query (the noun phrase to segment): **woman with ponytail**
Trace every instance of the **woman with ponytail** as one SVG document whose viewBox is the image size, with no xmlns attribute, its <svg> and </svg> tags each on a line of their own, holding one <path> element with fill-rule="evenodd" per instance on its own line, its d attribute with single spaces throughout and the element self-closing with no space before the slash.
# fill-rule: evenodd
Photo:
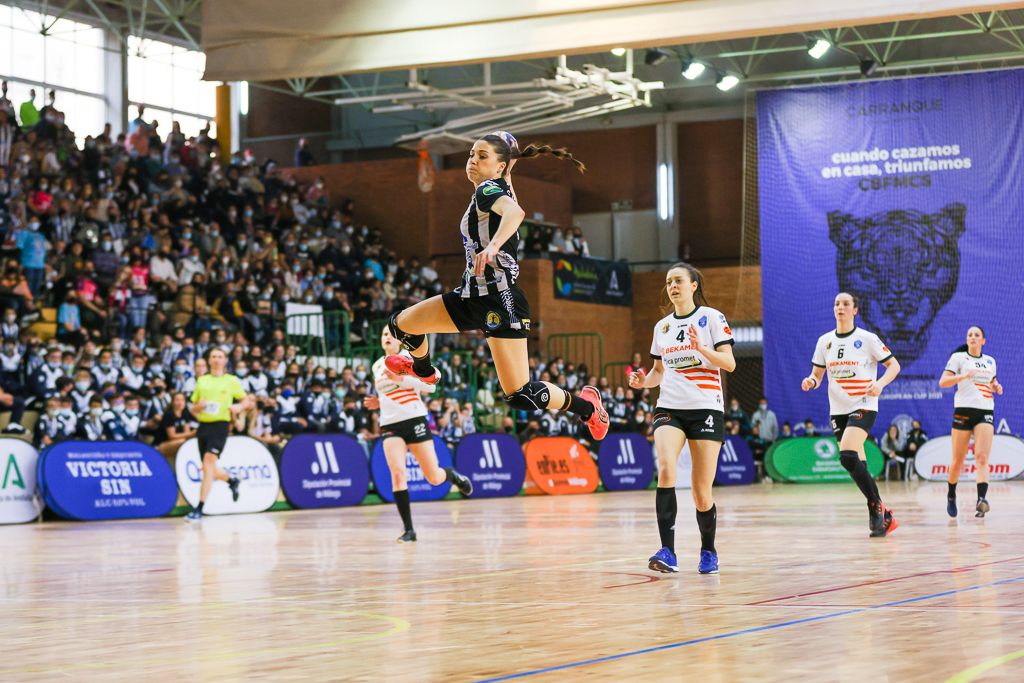
<svg viewBox="0 0 1024 683">
<path fill-rule="evenodd" d="M 971 326 L 967 332 L 966 343 L 953 352 L 939 381 L 940 388 L 957 387 L 954 402 L 954 414 L 951 434 L 952 444 L 952 458 L 948 473 L 947 514 L 954 518 L 958 515 L 956 488 L 966 455 L 970 439 L 973 434 L 977 484 L 976 517 L 983 517 L 991 509 L 987 499 L 989 475 L 989 458 L 994 432 L 994 394 L 1003 394 L 1003 388 L 996 378 L 996 363 L 992 357 L 981 352 L 986 341 L 983 329 L 979 326 Z"/>
<path fill-rule="evenodd" d="M 737 365 L 732 352 L 733 338 L 725 315 L 708 306 L 703 289 L 703 276 L 690 264 L 677 263 L 667 272 L 666 287 L 671 312 L 656 324 L 650 353 L 654 363 L 650 373 L 641 368 L 629 373 L 629 385 L 634 389 L 662 387 L 652 421 L 658 466 L 658 487 L 656 493 L 656 514 L 662 548 L 647 561 L 649 569 L 666 573 L 679 571 L 673 542 L 677 505 L 675 488 L 678 458 L 688 439 L 692 458 L 692 491 L 701 543 L 698 572 L 702 574 L 719 573 L 719 564 L 715 543 L 717 512 L 712 495 L 712 486 L 724 437 L 724 420 L 721 369 L 731 373 Z"/>
<path fill-rule="evenodd" d="M 609 428 L 608 416 L 602 405 L 599 391 L 593 386 L 584 386 L 577 396 L 555 384 L 530 380 L 527 344 L 531 321 L 527 299 L 516 283 L 520 270 L 517 255 L 519 241 L 518 229 L 526 215 L 518 203 L 512 186 L 511 171 L 517 160 L 550 156 L 570 162 L 582 173 L 585 166 L 567 150 L 534 143 L 520 149 L 516 138 L 504 131 L 497 131 L 476 141 L 470 151 L 466 166 L 467 177 L 475 189 L 459 226 L 467 261 L 461 285 L 454 290 L 425 300 L 393 315 L 389 321 L 389 331 L 412 356 L 392 355 L 385 359 L 386 367 L 396 375 L 413 375 L 428 383 L 436 383 L 440 376 L 430 361 L 427 334 L 482 330 L 488 342 L 505 400 L 512 409 L 531 411 L 546 409 L 573 413 L 586 424 L 595 442 L 603 439 Z"/>
<path fill-rule="evenodd" d="M 853 293 L 841 292 L 835 296 L 833 311 L 836 322 L 836 328 L 820 336 L 813 352 L 811 373 L 802 380 L 801 387 L 804 392 L 819 389 L 827 373 L 831 425 L 840 449 L 840 463 L 848 472 L 866 499 L 869 515 L 869 537 L 885 537 L 899 526 L 893 514 L 883 503 L 876 483 L 867 467 L 864 447 L 877 417 L 881 392 L 900 373 L 900 365 L 883 341 L 875 334 L 856 326 L 856 316 L 859 310 L 859 300 Z M 879 363 L 886 369 L 880 378 L 877 373 Z"/>
</svg>

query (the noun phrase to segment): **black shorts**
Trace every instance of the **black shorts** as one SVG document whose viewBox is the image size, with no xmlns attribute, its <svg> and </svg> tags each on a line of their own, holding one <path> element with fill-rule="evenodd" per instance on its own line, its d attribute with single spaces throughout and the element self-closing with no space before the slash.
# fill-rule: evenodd
<svg viewBox="0 0 1024 683">
<path fill-rule="evenodd" d="M 724 411 L 705 409 L 678 410 L 659 407 L 655 409 L 652 421 L 654 431 L 661 427 L 673 427 L 684 432 L 687 439 L 694 440 L 705 440 L 723 442 L 724 438 Z"/>
<path fill-rule="evenodd" d="M 223 453 L 230 430 L 229 422 L 220 422 L 200 423 L 197 431 L 197 435 L 200 457 L 202 459 L 206 453 L 212 453 L 219 457 Z"/>
<path fill-rule="evenodd" d="M 994 412 L 990 410 L 965 407 L 959 408 L 955 408 L 952 426 L 953 430 L 973 431 L 974 427 L 980 424 L 985 424 L 994 425 Z"/>
<path fill-rule="evenodd" d="M 844 432 L 847 427 L 858 427 L 870 434 L 872 428 L 877 417 L 877 411 L 857 410 L 845 415 L 831 415 L 831 424 L 837 441 L 841 440 Z"/>
<path fill-rule="evenodd" d="M 459 331 L 482 330 L 487 337 L 518 339 L 527 337 L 531 325 L 529 306 L 525 293 L 517 286 L 513 285 L 510 289 L 498 294 L 466 298 L 453 291 L 442 294 L 442 300 L 449 315 Z"/>
<path fill-rule="evenodd" d="M 432 435 L 429 429 L 429 424 L 426 417 L 417 417 L 386 425 L 381 425 L 382 440 L 390 438 L 400 438 L 404 440 L 406 444 L 414 444 L 426 442 L 432 440 Z"/>
</svg>

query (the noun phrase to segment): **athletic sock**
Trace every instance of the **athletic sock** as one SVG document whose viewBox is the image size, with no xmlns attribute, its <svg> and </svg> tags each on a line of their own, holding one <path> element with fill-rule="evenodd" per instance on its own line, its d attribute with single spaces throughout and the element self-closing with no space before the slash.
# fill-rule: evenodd
<svg viewBox="0 0 1024 683">
<path fill-rule="evenodd" d="M 456 472 L 453 467 L 442 468 L 446 474 L 446 481 L 455 484 L 456 482 Z"/>
<path fill-rule="evenodd" d="M 195 507 L 195 511 L 199 513 L 202 513 L 204 505 L 204 501 L 200 501 L 198 505 Z"/>
<path fill-rule="evenodd" d="M 947 494 L 948 497 L 955 497 L 956 493 L 957 483 L 951 483 L 947 482 L 948 489 Z"/>
<path fill-rule="evenodd" d="M 418 377 L 427 378 L 434 376 L 434 369 L 431 363 L 429 354 L 422 357 L 417 357 L 413 356 L 413 371 Z"/>
<path fill-rule="evenodd" d="M 979 499 L 987 499 L 988 482 L 982 482 L 977 484 L 977 495 Z"/>
<path fill-rule="evenodd" d="M 881 506 L 881 498 L 875 481 L 868 470 L 864 461 L 859 459 L 857 451 L 841 451 L 840 460 L 842 464 L 846 468 L 868 502 L 873 507 Z"/>
<path fill-rule="evenodd" d="M 399 490 L 393 492 L 395 501 L 397 507 L 403 523 L 405 531 L 409 531 L 413 529 L 411 517 L 411 511 L 409 494 L 408 490 Z"/>
<path fill-rule="evenodd" d="M 585 422 L 591 418 L 595 410 L 593 404 L 567 391 L 565 391 L 569 399 L 568 411 L 573 413 Z"/>
<path fill-rule="evenodd" d="M 716 552 L 715 547 L 715 540 L 717 521 L 717 512 L 715 504 L 708 510 L 703 512 L 698 510 L 696 512 L 696 516 L 701 538 L 701 550 Z"/>
<path fill-rule="evenodd" d="M 657 487 L 656 492 L 656 512 L 661 544 L 674 554 L 674 529 L 677 512 L 677 501 L 675 487 Z"/>
</svg>

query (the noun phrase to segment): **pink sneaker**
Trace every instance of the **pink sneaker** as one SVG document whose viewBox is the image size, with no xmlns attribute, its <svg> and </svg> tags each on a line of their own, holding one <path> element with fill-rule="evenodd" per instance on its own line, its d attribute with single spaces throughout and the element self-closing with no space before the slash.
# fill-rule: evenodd
<svg viewBox="0 0 1024 683">
<path fill-rule="evenodd" d="M 427 384 L 436 384 L 440 379 L 440 374 L 437 369 L 432 367 L 434 374 L 430 377 L 421 377 L 414 372 L 413 367 L 413 361 L 410 357 L 402 355 L 390 355 L 385 358 L 385 366 L 388 370 L 396 375 L 403 376 L 407 375 L 412 376 Z"/>
<path fill-rule="evenodd" d="M 594 411 L 591 417 L 586 423 L 592 437 L 596 441 L 600 441 L 604 439 L 609 430 L 609 420 L 607 412 L 603 408 L 600 392 L 595 387 L 587 385 L 583 387 L 579 394 L 580 398 L 589 402 L 594 406 Z"/>
</svg>

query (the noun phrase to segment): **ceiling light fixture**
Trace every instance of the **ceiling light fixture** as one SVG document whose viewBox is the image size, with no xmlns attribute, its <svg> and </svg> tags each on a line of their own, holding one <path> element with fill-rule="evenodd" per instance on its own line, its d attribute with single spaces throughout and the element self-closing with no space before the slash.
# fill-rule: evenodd
<svg viewBox="0 0 1024 683">
<path fill-rule="evenodd" d="M 874 74 L 878 67 L 878 64 L 876 60 L 869 58 L 864 58 L 860 60 L 860 71 L 863 76 L 868 77 Z"/>
<path fill-rule="evenodd" d="M 813 40 L 808 42 L 808 54 L 815 59 L 819 59 L 831 48 L 831 44 L 825 39 L 817 38 L 819 39 Z"/>
<path fill-rule="evenodd" d="M 735 75 L 726 73 L 719 77 L 716 82 L 716 87 L 721 91 L 725 92 L 730 90 L 736 86 L 741 80 Z"/>
<path fill-rule="evenodd" d="M 691 59 L 690 60 L 684 61 L 682 65 L 682 76 L 688 80 L 694 80 L 704 73 L 706 66 L 701 62 Z"/>
<path fill-rule="evenodd" d="M 648 66 L 653 67 L 659 65 L 668 59 L 670 55 L 668 52 L 659 48 L 651 48 L 646 51 L 644 62 Z"/>
</svg>

